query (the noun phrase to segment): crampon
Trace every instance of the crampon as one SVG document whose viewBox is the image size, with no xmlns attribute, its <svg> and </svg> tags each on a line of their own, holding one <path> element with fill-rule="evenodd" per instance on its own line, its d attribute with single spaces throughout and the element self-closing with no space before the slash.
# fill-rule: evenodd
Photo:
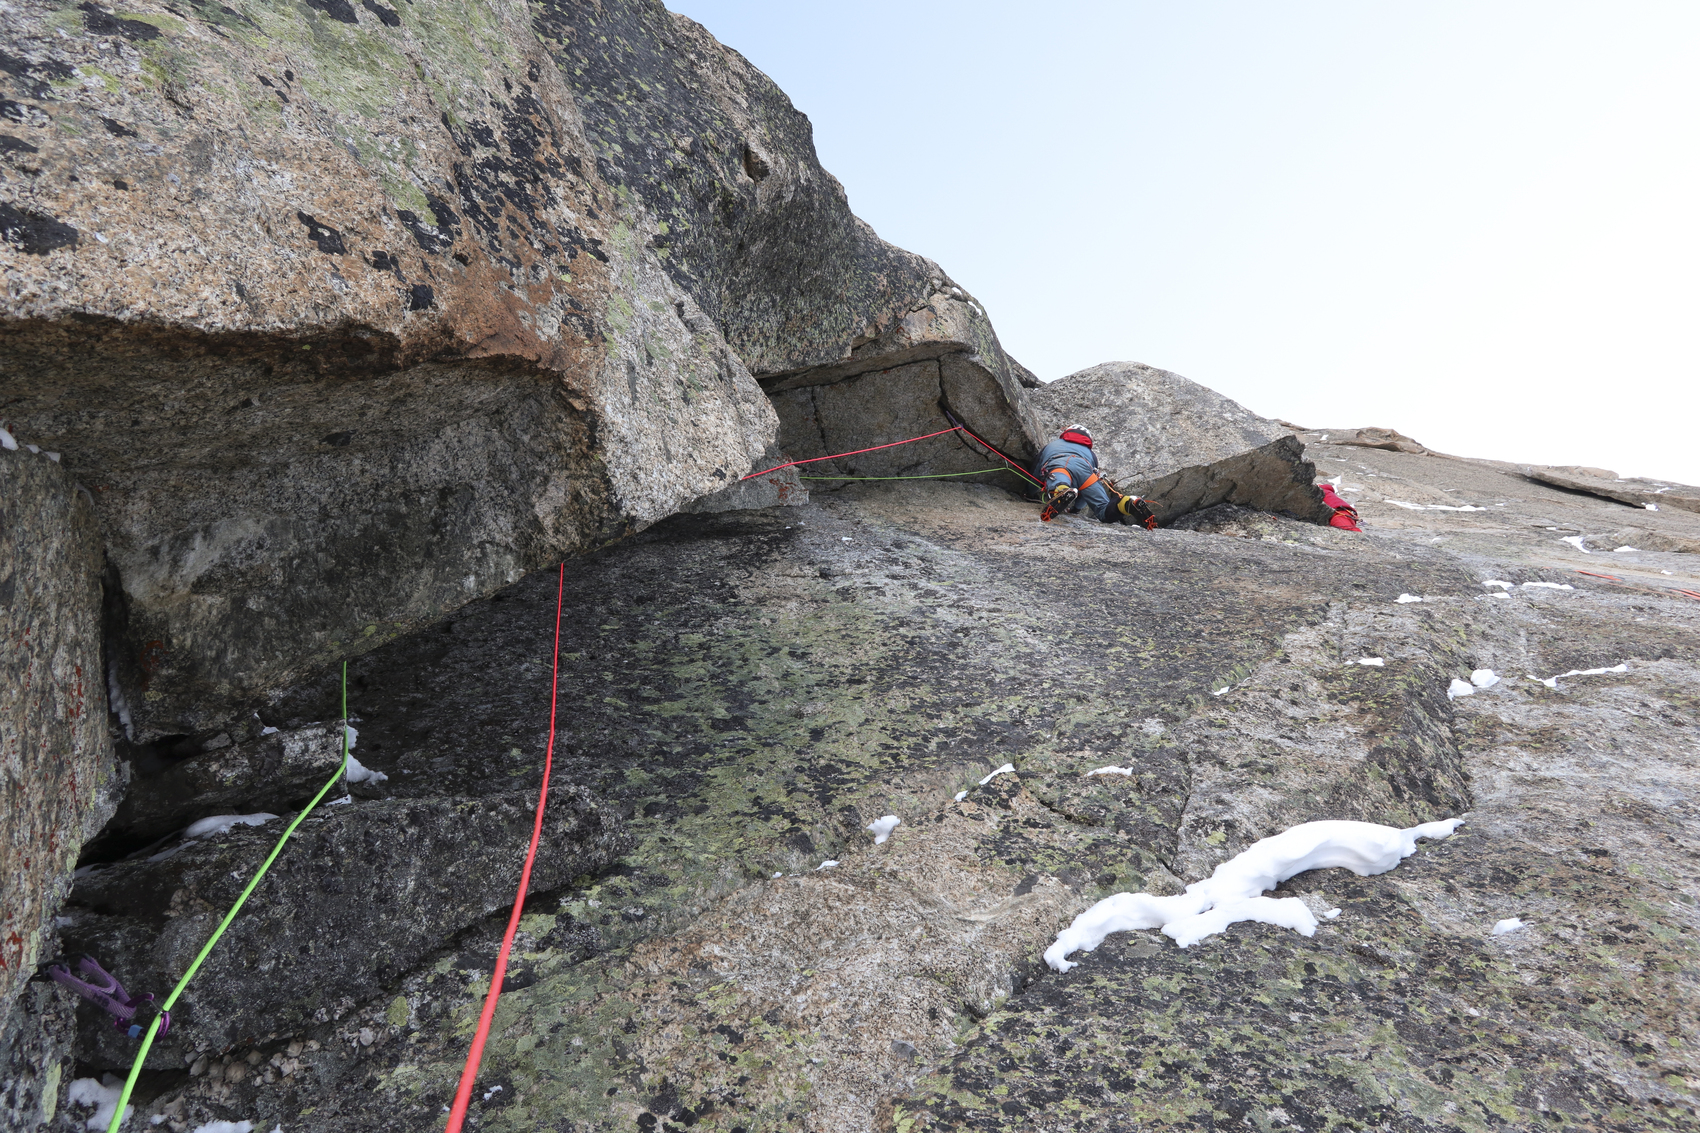
<svg viewBox="0 0 1700 1133">
<path fill-rule="evenodd" d="M 1059 514 L 1067 510 L 1075 501 L 1079 493 L 1074 487 L 1059 485 L 1051 491 L 1040 517 L 1042 522 L 1051 522 Z"/>
</svg>

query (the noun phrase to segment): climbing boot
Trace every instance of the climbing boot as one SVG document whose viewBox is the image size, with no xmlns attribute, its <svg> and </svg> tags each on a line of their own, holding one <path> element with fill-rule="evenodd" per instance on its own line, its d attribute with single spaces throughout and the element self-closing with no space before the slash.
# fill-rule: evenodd
<svg viewBox="0 0 1700 1133">
<path fill-rule="evenodd" d="M 1040 518 L 1045 522 L 1051 522 L 1056 515 L 1069 509 L 1075 501 L 1079 493 L 1072 485 L 1058 484 L 1049 491 L 1047 501 Z"/>
<path fill-rule="evenodd" d="M 1157 526 L 1157 519 L 1152 509 L 1141 497 L 1125 495 L 1119 498 L 1116 505 L 1116 510 L 1122 524 L 1142 526 L 1149 530 L 1155 530 Z"/>
</svg>

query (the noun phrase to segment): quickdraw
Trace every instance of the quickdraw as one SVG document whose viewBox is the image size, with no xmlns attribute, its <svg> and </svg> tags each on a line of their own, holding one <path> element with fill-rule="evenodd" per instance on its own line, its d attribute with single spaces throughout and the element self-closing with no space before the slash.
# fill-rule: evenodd
<svg viewBox="0 0 1700 1133">
<path fill-rule="evenodd" d="M 116 977 L 105 971 L 93 957 L 83 956 L 78 962 L 78 971 L 85 979 L 72 974 L 67 965 L 50 966 L 47 973 L 54 980 L 104 1009 L 113 1016 L 114 1027 L 134 1039 L 141 1038 L 155 1014 L 159 1016 L 158 1035 L 164 1035 L 170 1028 L 170 1011 L 155 1008 L 153 993 L 131 996 Z"/>
</svg>

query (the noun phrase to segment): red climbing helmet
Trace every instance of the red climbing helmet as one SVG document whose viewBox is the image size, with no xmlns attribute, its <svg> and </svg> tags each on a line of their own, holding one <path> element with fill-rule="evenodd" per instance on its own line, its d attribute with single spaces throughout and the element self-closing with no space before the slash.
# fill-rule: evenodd
<svg viewBox="0 0 1700 1133">
<path fill-rule="evenodd" d="M 1090 433 L 1084 425 L 1075 424 L 1068 427 L 1061 432 L 1060 439 L 1066 442 L 1084 445 L 1088 448 L 1092 447 L 1093 441 Z"/>
</svg>

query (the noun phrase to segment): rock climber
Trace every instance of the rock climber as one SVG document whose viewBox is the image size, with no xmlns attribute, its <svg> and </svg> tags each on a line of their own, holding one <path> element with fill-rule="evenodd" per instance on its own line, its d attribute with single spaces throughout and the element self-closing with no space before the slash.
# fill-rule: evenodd
<svg viewBox="0 0 1700 1133">
<path fill-rule="evenodd" d="M 1361 532 L 1361 528 L 1357 525 L 1358 515 L 1356 508 L 1338 494 L 1331 483 L 1325 481 L 1318 485 L 1323 494 L 1325 504 L 1335 510 L 1329 522 L 1331 526 L 1350 531 Z"/>
<path fill-rule="evenodd" d="M 1075 512 L 1084 504 L 1099 520 L 1156 528 L 1155 514 L 1142 499 L 1117 492 L 1101 474 L 1090 433 L 1085 426 L 1076 424 L 1068 427 L 1044 447 L 1035 466 L 1046 504 L 1042 518 L 1049 519 L 1059 512 Z"/>
</svg>

